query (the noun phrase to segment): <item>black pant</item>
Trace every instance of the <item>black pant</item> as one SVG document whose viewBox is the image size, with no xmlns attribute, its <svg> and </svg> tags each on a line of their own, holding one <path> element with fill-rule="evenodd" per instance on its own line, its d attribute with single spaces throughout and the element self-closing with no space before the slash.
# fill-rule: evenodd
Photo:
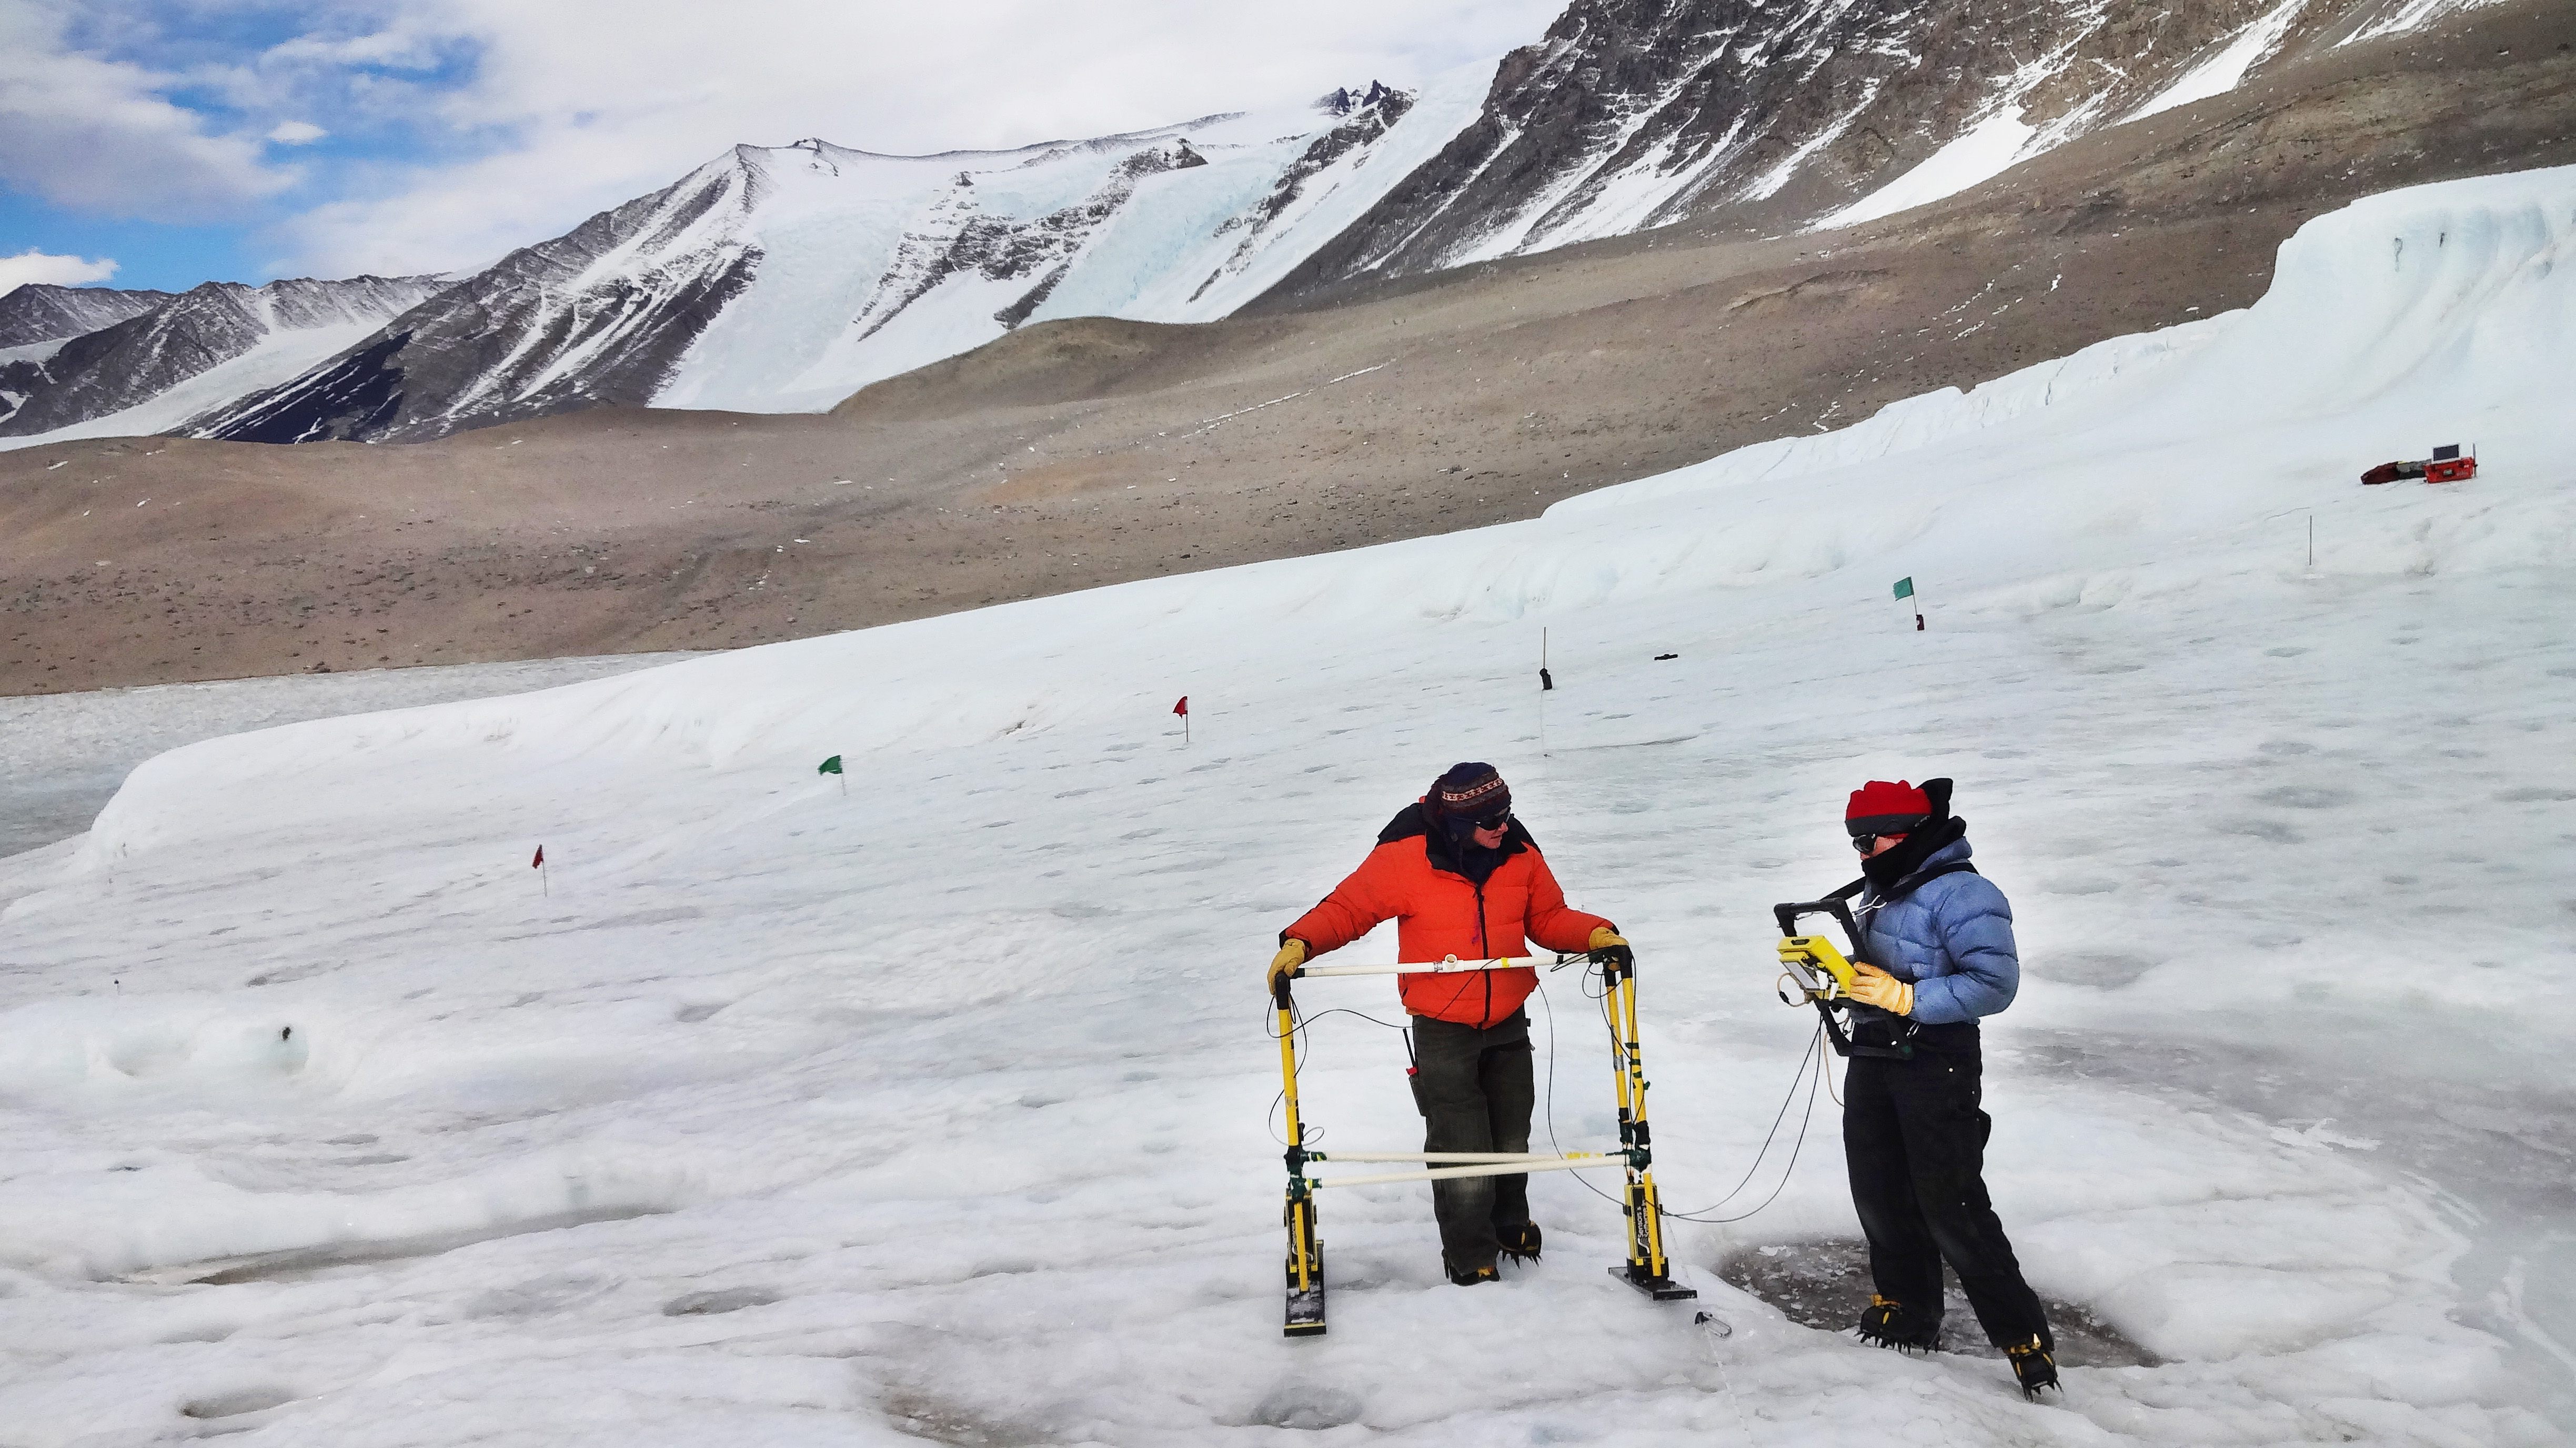
<svg viewBox="0 0 2576 1448">
<path fill-rule="evenodd" d="M 1417 1106 L 1426 1121 L 1425 1152 L 1527 1152 L 1535 1093 L 1531 1045 L 1526 1014 L 1518 1012 L 1487 1030 L 1416 1015 L 1412 1020 L 1416 1065 L 1413 1086 Z M 1444 1180 L 1431 1183 L 1445 1260 L 1457 1271 L 1494 1265 L 1500 1248 L 1499 1230 L 1513 1233 L 1528 1220 L 1526 1173 Z"/>
<path fill-rule="evenodd" d="M 2025 1343 L 2035 1335 L 2054 1348 L 2040 1303 L 2025 1281 L 1982 1179 L 1982 1155 L 1992 1126 L 1981 1107 L 1981 1054 L 1972 1035 L 1959 1050 L 1919 1050 L 1912 1060 L 1853 1056 L 1845 1078 L 1844 1142 L 1854 1203 L 1869 1244 L 1876 1293 L 1905 1305 L 1908 1317 L 1937 1324 L 1943 1311 L 1942 1264 L 1946 1258 L 1989 1339 L 2000 1348 Z"/>
</svg>

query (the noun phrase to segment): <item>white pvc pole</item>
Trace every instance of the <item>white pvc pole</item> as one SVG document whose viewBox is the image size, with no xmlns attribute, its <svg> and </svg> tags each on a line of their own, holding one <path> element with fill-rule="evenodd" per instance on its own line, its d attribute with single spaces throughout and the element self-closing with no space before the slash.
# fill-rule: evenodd
<svg viewBox="0 0 2576 1448">
<path fill-rule="evenodd" d="M 1626 1163 L 1626 1157 L 1599 1157 L 1594 1159 L 1514 1162 L 1436 1168 L 1415 1172 L 1393 1173 L 1334 1179 L 1306 1178 L 1307 1184 L 1314 1188 L 1417 1182 L 1526 1173 L 1540 1171 L 1623 1167 Z"/>
<path fill-rule="evenodd" d="M 1453 957 L 1435 962 L 1415 962 L 1377 965 L 1305 966 L 1297 970 L 1295 978 L 1345 976 L 1393 975 L 1423 973 L 1451 973 L 1538 967 L 1543 962 L 1535 957 L 1476 960 L 1460 960 Z"/>
<path fill-rule="evenodd" d="M 1392 1153 L 1320 1152 L 1307 1153 L 1310 1160 L 1344 1162 L 1440 1162 L 1463 1163 L 1514 1163 L 1542 1161 L 1612 1159 L 1601 1153 L 1503 1153 L 1435 1152 Z"/>
</svg>

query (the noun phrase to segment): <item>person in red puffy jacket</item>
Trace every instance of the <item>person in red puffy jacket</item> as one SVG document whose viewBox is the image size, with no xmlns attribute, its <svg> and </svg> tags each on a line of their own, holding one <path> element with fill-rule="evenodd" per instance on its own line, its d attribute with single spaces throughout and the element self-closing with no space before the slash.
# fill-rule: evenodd
<svg viewBox="0 0 2576 1448">
<path fill-rule="evenodd" d="M 1535 947 L 1558 952 L 1624 945 L 1610 921 L 1571 908 L 1532 836 L 1512 814 L 1509 788 L 1489 763 L 1459 763 L 1381 831 L 1369 857 L 1323 900 L 1281 932 L 1272 978 L 1365 935 L 1385 920 L 1397 919 L 1400 962 L 1519 957 Z M 1412 1018 L 1415 1098 L 1426 1123 L 1425 1152 L 1526 1152 L 1535 1093 L 1525 1000 L 1538 984 L 1535 968 L 1398 976 L 1400 1000 Z M 1538 1256 L 1541 1234 L 1528 1215 L 1526 1174 L 1437 1181 L 1432 1188 L 1446 1273 L 1461 1286 L 1495 1280 L 1498 1256 Z"/>
</svg>

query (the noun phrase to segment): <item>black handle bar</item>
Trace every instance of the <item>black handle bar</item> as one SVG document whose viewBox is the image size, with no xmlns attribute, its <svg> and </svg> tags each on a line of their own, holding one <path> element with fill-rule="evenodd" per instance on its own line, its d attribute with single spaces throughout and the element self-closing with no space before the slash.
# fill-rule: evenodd
<svg viewBox="0 0 2576 1448">
<path fill-rule="evenodd" d="M 1850 953 L 1856 956 L 1858 951 L 1856 923 L 1846 901 L 1841 899 L 1783 903 L 1774 906 L 1775 918 L 1783 936 L 1798 935 L 1797 922 L 1801 917 L 1814 914 L 1830 914 L 1844 929 Z"/>
</svg>

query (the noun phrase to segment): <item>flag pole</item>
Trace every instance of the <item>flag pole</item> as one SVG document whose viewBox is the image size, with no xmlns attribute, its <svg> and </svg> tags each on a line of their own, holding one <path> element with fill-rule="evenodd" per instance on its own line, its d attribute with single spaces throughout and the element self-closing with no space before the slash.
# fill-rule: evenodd
<svg viewBox="0 0 2576 1448">
<path fill-rule="evenodd" d="M 1894 598 L 1898 601 L 1912 601 L 1916 632 L 1926 631 L 1920 598 L 1912 576 L 1908 575 L 1895 583 L 1892 590 Z"/>
</svg>

